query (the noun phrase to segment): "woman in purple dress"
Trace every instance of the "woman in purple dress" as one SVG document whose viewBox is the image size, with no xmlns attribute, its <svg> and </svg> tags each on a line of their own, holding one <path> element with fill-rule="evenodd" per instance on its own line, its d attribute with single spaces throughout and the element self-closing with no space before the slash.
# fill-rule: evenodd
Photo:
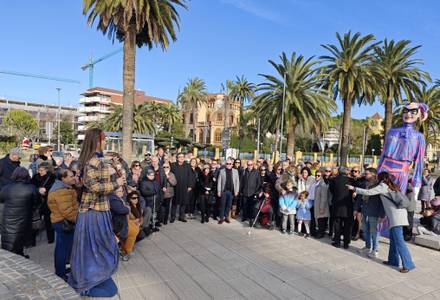
<svg viewBox="0 0 440 300">
<path fill-rule="evenodd" d="M 378 173 L 382 172 L 386 172 L 392 175 L 394 183 L 398 185 L 403 193 L 406 193 L 411 164 L 413 167 L 412 184 L 416 200 L 422 184 L 425 151 L 426 145 L 424 135 L 413 127 L 419 119 L 423 122 L 427 119 L 428 113 L 428 106 L 423 103 L 419 103 L 411 102 L 403 107 L 402 112 L 402 117 L 404 123 L 402 127 L 392 128 L 386 134 L 383 150 L 378 166 Z M 388 237 L 387 224 L 385 221 L 381 230 L 384 235 Z"/>
</svg>

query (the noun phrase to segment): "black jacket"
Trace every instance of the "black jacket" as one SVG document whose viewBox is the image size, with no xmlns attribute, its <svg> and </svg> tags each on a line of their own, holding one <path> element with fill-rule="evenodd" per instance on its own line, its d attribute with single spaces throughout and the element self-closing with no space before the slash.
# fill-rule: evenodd
<svg viewBox="0 0 440 300">
<path fill-rule="evenodd" d="M 240 185 L 240 189 L 243 196 L 247 197 L 251 197 L 258 193 L 260 191 L 261 185 L 261 181 L 262 179 L 258 171 L 259 170 L 253 169 L 250 171 L 246 168 L 241 178 Z"/>
<path fill-rule="evenodd" d="M 5 186 L 11 183 L 12 183 L 11 176 L 13 172 L 16 168 L 20 166 L 20 162 L 19 161 L 15 162 L 10 159 L 9 154 L 4 157 L 4 158 L 0 159 L 0 190 Z"/>
<path fill-rule="evenodd" d="M 141 196 L 145 199 L 146 207 L 153 207 L 153 203 L 154 199 L 158 197 L 159 193 L 159 186 L 156 180 L 150 181 L 152 180 L 145 179 L 140 182 L 140 185 L 139 190 L 141 194 Z"/>
<path fill-rule="evenodd" d="M 118 197 L 114 193 L 109 194 L 109 199 L 110 209 L 112 216 L 112 221 L 114 233 L 123 240 L 127 237 L 128 229 L 128 216 L 130 209 L 126 206 L 124 204 L 123 200 Z"/>
<path fill-rule="evenodd" d="M 352 197 L 352 192 L 348 190 L 347 185 L 353 185 L 353 180 L 345 175 L 338 175 L 330 180 L 329 189 L 332 195 L 332 206 L 335 217 L 353 217 L 353 207 L 354 201 Z"/>
<path fill-rule="evenodd" d="M 43 195 L 39 194 L 41 198 L 41 202 L 45 208 L 47 201 L 48 194 L 50 190 L 56 179 L 55 175 L 51 173 L 47 173 L 46 175 L 42 176 L 41 177 L 38 173 L 31 179 L 31 183 L 35 185 L 35 186 L 37 190 L 37 193 L 39 188 L 43 187 L 47 190 L 46 191 L 45 195 Z"/>
<path fill-rule="evenodd" d="M 433 187 L 435 195 L 436 196 L 440 196 L 440 177 L 438 177 L 435 182 Z"/>
<path fill-rule="evenodd" d="M 4 203 L 3 218 L 3 225 L 1 235 L 2 248 L 16 253 L 25 246 L 31 237 L 32 227 L 32 215 L 33 211 L 38 205 L 39 199 L 37 190 L 33 184 L 25 182 L 15 182 L 5 186 L 0 194 L 0 203 Z"/>
<path fill-rule="evenodd" d="M 214 185 L 213 175 L 210 172 L 208 175 L 200 174 L 199 181 L 198 180 L 199 186 L 199 192 L 201 196 L 204 195 L 208 195 L 206 192 L 209 192 L 209 195 L 211 195 L 213 194 L 214 190 L 213 191 Z"/>
</svg>

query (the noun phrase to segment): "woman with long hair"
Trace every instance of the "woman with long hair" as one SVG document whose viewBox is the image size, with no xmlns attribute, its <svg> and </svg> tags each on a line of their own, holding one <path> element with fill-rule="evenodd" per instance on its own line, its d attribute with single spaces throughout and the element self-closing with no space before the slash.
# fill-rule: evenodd
<svg viewBox="0 0 440 300">
<path fill-rule="evenodd" d="M 78 163 L 78 168 L 81 173 L 81 178 L 83 185 L 83 191 L 75 231 L 71 259 L 71 275 L 68 282 L 75 290 L 83 296 L 96 297 L 112 297 L 117 294 L 117 287 L 111 277 L 118 267 L 118 248 L 116 239 L 113 233 L 111 216 L 108 195 L 125 184 L 125 179 L 119 176 L 115 169 L 103 160 L 103 151 L 105 144 L 105 134 L 100 128 L 89 128 L 86 133 Z"/>
<path fill-rule="evenodd" d="M 390 193 L 400 191 L 400 187 L 394 183 L 389 173 L 385 172 L 378 173 L 378 185 L 370 189 L 363 189 L 349 185 L 348 186 L 349 189 L 354 191 L 356 194 L 369 196 L 380 195 L 380 198 L 383 204 L 384 209 L 389 221 L 390 235 L 390 245 L 389 249 L 388 260 L 383 262 L 384 264 L 396 267 L 399 267 L 400 263 L 399 260 L 401 260 L 403 266 L 400 270 L 401 273 L 406 273 L 415 268 L 415 266 L 412 260 L 411 255 L 403 237 L 403 226 L 408 226 L 407 211 L 405 208 L 398 208 L 390 199 Z M 379 222 L 383 222 L 382 218 Z"/>
</svg>

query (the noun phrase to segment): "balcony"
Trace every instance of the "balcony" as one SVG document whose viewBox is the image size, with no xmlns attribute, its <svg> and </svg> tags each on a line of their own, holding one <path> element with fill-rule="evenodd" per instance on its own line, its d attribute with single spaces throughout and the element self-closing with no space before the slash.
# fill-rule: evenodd
<svg viewBox="0 0 440 300">
<path fill-rule="evenodd" d="M 101 107 L 97 106 L 90 106 L 88 107 L 80 107 L 79 110 L 80 113 L 88 113 L 92 112 L 101 113 L 109 114 L 112 112 L 106 108 Z"/>
<path fill-rule="evenodd" d="M 85 131 L 87 128 L 87 126 L 83 125 L 78 125 L 78 129 L 76 130 L 81 131 Z"/>
<path fill-rule="evenodd" d="M 78 122 L 89 122 L 98 121 L 100 120 L 99 116 L 81 116 L 78 118 Z"/>
<path fill-rule="evenodd" d="M 84 97 L 80 99 L 80 104 L 95 103 L 105 104 L 109 105 L 111 102 L 109 98 L 98 96 L 95 96 L 91 97 Z"/>
</svg>

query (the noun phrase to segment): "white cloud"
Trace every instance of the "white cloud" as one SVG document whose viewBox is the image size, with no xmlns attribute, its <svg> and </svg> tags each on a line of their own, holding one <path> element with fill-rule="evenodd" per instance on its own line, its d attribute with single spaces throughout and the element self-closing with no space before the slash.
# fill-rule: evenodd
<svg viewBox="0 0 440 300">
<path fill-rule="evenodd" d="M 222 0 L 220 1 L 226 4 L 231 5 L 241 10 L 251 14 L 259 18 L 272 22 L 284 25 L 288 24 L 287 20 L 278 13 L 274 11 L 269 10 L 259 5 L 253 0 Z"/>
</svg>

